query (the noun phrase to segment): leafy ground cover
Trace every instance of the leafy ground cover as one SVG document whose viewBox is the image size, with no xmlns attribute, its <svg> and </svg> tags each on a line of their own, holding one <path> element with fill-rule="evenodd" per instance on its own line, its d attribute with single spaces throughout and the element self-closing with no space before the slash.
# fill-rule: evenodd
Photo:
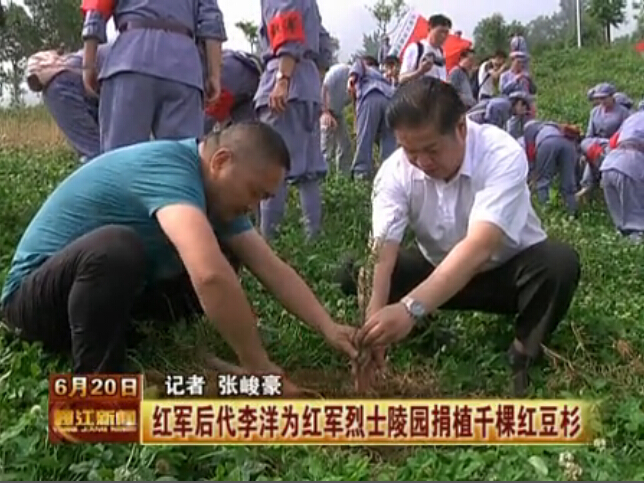
<svg viewBox="0 0 644 483">
<path fill-rule="evenodd" d="M 569 315 L 552 342 L 549 362 L 534 373 L 533 397 L 580 397 L 597 399 L 601 414 L 596 444 L 586 447 L 496 447 L 348 448 L 302 447 L 146 447 L 123 445 L 52 446 L 47 443 L 47 377 L 50 372 L 69 370 L 68 362 L 44 354 L 37 345 L 22 344 L 0 331 L 0 474 L 4 481 L 13 480 L 245 480 L 506 480 L 644 480 L 644 360 L 644 246 L 631 246 L 615 235 L 601 202 L 590 202 L 579 220 L 569 222 L 555 197 L 554 205 L 539 211 L 550 235 L 572 242 L 579 251 L 583 264 L 582 282 Z M 511 320 L 475 314 L 443 313 L 420 337 L 397 348 L 391 355 L 394 373 L 383 394 L 435 397 L 509 397 L 509 381 L 503 353 L 512 338 Z M 0 122 L 0 277 L 4 277 L 18 237 L 41 202 L 60 180 L 75 167 L 73 158 L 46 114 L 37 109 L 14 114 L 3 113 Z M 369 226 L 369 191 L 342 179 L 330 178 L 324 189 L 326 236 L 313 246 L 304 245 L 294 202 L 276 249 L 302 273 L 336 318 L 358 323 L 356 300 L 344 298 L 330 280 L 336 262 L 348 253 L 362 254 Z M 584 95 L 589 86 L 607 79 L 639 100 L 642 96 L 643 61 L 625 49 L 547 53 L 535 62 L 540 117 L 585 125 L 589 107 Z M 346 363 L 324 346 L 323 341 L 284 312 L 254 281 L 246 277 L 244 283 L 260 317 L 264 339 L 276 361 L 302 381 L 320 381 L 315 389 L 330 395 L 350 395 Z M 149 342 L 132 353 L 132 362 L 142 368 L 162 371 L 191 371 L 199 368 L 192 355 L 195 346 L 206 347 L 225 357 L 230 354 L 214 331 L 200 321 L 184 323 L 163 334 L 150 327 Z"/>
</svg>

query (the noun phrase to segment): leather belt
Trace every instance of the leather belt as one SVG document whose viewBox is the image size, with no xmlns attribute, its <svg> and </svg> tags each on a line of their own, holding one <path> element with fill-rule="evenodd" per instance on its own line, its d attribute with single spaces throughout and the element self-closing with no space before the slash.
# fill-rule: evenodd
<svg viewBox="0 0 644 483">
<path fill-rule="evenodd" d="M 194 35 L 192 30 L 177 22 L 159 19 L 148 19 L 144 20 L 140 20 L 124 22 L 118 29 L 120 33 L 133 29 L 144 29 L 163 30 L 185 35 L 194 40 Z"/>
</svg>

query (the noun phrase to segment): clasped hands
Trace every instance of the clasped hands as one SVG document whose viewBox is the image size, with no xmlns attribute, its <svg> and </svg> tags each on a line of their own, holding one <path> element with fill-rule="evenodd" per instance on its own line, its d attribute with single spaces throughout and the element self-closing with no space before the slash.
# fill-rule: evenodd
<svg viewBox="0 0 644 483">
<path fill-rule="evenodd" d="M 359 354 L 353 365 L 353 374 L 355 381 L 356 391 L 360 393 L 368 391 L 374 383 L 378 373 L 386 368 L 385 357 L 385 351 L 388 346 L 404 339 L 414 327 L 415 321 L 402 303 L 395 303 L 383 307 L 367 317 L 365 324 L 355 332 L 354 345 L 359 348 Z"/>
<path fill-rule="evenodd" d="M 368 317 L 364 325 L 360 329 L 347 325 L 335 323 L 322 330 L 322 334 L 329 345 L 348 356 L 352 362 L 352 370 L 355 381 L 356 391 L 361 393 L 369 390 L 375 381 L 378 372 L 385 369 L 385 351 L 388 346 L 404 339 L 412 331 L 415 321 L 402 303 L 396 303 L 381 308 Z M 296 394 L 302 391 L 288 381 L 288 389 L 287 393 Z"/>
</svg>

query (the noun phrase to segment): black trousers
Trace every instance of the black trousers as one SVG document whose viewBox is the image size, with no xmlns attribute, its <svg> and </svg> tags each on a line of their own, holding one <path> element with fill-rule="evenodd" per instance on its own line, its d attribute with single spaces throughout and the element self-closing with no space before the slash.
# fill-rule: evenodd
<svg viewBox="0 0 644 483">
<path fill-rule="evenodd" d="M 153 320 L 165 323 L 204 313 L 187 274 L 152 285 L 146 285 L 147 253 L 140 238 L 131 228 L 113 225 L 100 228 L 79 238 L 52 256 L 24 279 L 20 286 L 5 303 L 4 314 L 8 324 L 24 340 L 43 343 L 45 349 L 54 352 L 72 352 L 74 373 L 118 373 L 124 370 L 126 351 L 133 320 Z M 240 265 L 230 253 L 225 254 L 237 271 Z"/>
<path fill-rule="evenodd" d="M 525 347 L 528 355 L 534 357 L 538 355 L 540 348 L 567 313 L 580 279 L 580 262 L 577 252 L 569 245 L 557 241 L 547 240 L 525 250 L 495 269 L 477 274 L 464 288 L 439 309 L 465 310 L 504 315 L 516 315 L 516 337 Z M 397 302 L 430 275 L 434 269 L 415 245 L 413 248 L 401 250 L 391 277 L 389 303 Z M 339 281 L 345 294 L 355 294 L 357 289 L 355 271 L 343 270 Z"/>
</svg>

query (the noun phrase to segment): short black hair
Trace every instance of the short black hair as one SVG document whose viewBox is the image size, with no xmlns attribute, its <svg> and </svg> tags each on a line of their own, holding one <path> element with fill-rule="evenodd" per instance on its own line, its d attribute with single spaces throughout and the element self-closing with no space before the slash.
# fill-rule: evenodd
<svg viewBox="0 0 644 483">
<path fill-rule="evenodd" d="M 428 22 L 430 29 L 437 27 L 446 27 L 450 29 L 452 28 L 452 22 L 449 18 L 442 14 L 436 14 L 429 17 Z"/>
<path fill-rule="evenodd" d="M 383 62 L 384 65 L 396 65 L 400 64 L 400 60 L 397 56 L 393 55 L 390 55 L 386 57 Z"/>
<path fill-rule="evenodd" d="M 389 104 L 386 113 L 387 125 L 394 130 L 401 128 L 417 128 L 429 124 L 433 124 L 441 135 L 447 134 L 454 131 L 458 122 L 467 113 L 467 108 L 456 90 L 452 85 L 434 77 L 424 77 L 407 82 L 399 87 Z"/>
<path fill-rule="evenodd" d="M 374 57 L 370 55 L 363 55 L 362 57 L 361 55 L 361 60 L 367 65 L 369 66 L 376 67 L 379 65 L 378 60 Z"/>
<path fill-rule="evenodd" d="M 290 154 L 286 143 L 281 134 L 268 124 L 260 121 L 245 121 L 231 124 L 221 130 L 216 130 L 206 135 L 205 142 L 215 141 L 217 147 L 226 147 L 243 159 L 256 160 L 260 159 L 275 163 L 287 171 L 291 168 Z"/>
<path fill-rule="evenodd" d="M 462 50 L 461 51 L 459 55 L 459 60 L 465 59 L 471 55 L 475 54 L 475 53 L 474 49 L 470 48 L 466 48 Z"/>
<path fill-rule="evenodd" d="M 503 50 L 500 49 L 496 51 L 494 55 L 495 58 L 498 57 L 505 59 L 507 58 L 507 53 Z"/>
<path fill-rule="evenodd" d="M 515 107 L 517 104 L 522 103 L 528 108 L 529 108 L 529 103 L 526 99 L 521 97 L 519 97 L 512 99 L 511 102 L 512 107 Z"/>
</svg>

